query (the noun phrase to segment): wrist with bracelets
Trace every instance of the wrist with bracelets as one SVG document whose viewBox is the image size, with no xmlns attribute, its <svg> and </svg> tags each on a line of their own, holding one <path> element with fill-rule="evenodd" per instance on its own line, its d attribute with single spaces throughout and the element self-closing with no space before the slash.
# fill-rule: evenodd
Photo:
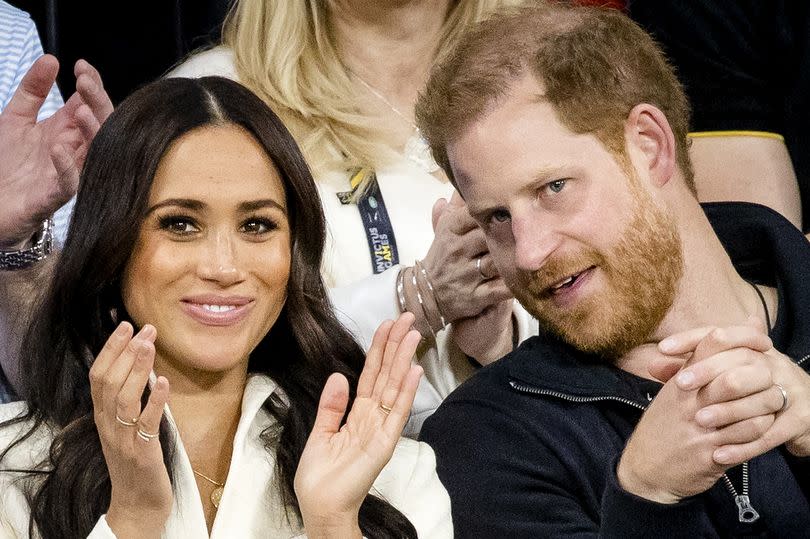
<svg viewBox="0 0 810 539">
<path fill-rule="evenodd" d="M 4 249 L 0 248 L 0 271 L 10 271 L 23 270 L 46 258 L 51 252 L 53 244 L 53 236 L 52 232 L 53 222 L 49 217 L 43 222 L 38 231 L 27 243 L 27 244 L 14 249 Z"/>
<path fill-rule="evenodd" d="M 410 311 L 419 319 L 421 314 L 421 320 L 435 342 L 436 333 L 446 327 L 447 323 L 439 305 L 434 288 L 424 267 L 418 259 L 413 266 L 401 269 L 397 279 L 396 291 L 401 312 Z M 418 308 L 409 309 L 406 300 L 406 288 L 410 290 L 420 304 Z"/>
</svg>

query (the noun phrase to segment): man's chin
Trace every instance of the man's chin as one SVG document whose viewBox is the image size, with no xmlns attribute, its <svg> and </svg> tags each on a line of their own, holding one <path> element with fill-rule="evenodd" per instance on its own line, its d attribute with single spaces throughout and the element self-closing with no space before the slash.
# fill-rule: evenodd
<svg viewBox="0 0 810 539">
<path fill-rule="evenodd" d="M 595 305 L 591 302 L 573 309 L 566 309 L 564 313 L 548 302 L 535 297 L 515 296 L 518 301 L 538 322 L 542 333 L 566 343 L 580 352 L 601 357 L 612 362 L 646 341 L 651 332 L 650 321 L 641 316 L 615 316 L 623 309 L 617 308 L 617 303 L 612 303 L 610 307 Z"/>
</svg>

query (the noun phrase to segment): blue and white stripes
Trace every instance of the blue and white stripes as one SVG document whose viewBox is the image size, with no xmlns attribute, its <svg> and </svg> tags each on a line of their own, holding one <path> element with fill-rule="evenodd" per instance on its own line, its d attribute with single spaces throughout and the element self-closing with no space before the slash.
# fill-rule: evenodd
<svg viewBox="0 0 810 539">
<path fill-rule="evenodd" d="M 27 13 L 16 8 L 4 1 L 0 0 L 0 111 L 5 108 L 24 75 L 36 59 L 43 54 L 42 48 L 35 24 Z M 54 215 L 55 237 L 58 246 L 63 244 L 72 211 L 73 199 Z M 42 120 L 54 114 L 64 103 L 56 85 L 54 85 L 38 115 L 38 120 Z"/>
</svg>

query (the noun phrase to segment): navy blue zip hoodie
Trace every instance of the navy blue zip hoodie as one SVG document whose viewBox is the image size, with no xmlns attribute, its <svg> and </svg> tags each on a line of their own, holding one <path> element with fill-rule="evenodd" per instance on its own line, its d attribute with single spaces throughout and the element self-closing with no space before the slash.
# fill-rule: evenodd
<svg viewBox="0 0 810 539">
<path fill-rule="evenodd" d="M 451 394 L 424 426 L 420 437 L 435 449 L 439 476 L 450 493 L 456 537 L 664 537 L 810 537 L 810 459 L 796 459 L 780 447 L 749 461 L 748 496 L 760 519 L 752 523 L 740 522 L 738 508 L 724 479 L 704 493 L 671 505 L 657 504 L 621 490 L 614 471 L 622 450 L 648 403 L 654 398 L 661 385 L 623 371 L 547 337 L 530 338 L 510 355 L 482 370 Z M 778 287 L 779 309 L 771 336 L 777 348 L 807 368 L 810 363 L 810 242 L 779 214 L 761 206 L 739 203 L 704 204 L 705 211 L 740 274 L 751 281 Z M 739 495 L 743 490 L 742 466 L 726 474 Z"/>
</svg>

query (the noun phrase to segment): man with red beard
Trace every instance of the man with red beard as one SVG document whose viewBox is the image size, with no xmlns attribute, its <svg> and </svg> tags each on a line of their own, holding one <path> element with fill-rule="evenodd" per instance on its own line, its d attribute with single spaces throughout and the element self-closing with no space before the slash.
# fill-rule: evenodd
<svg viewBox="0 0 810 539">
<path fill-rule="evenodd" d="M 810 245 L 798 229 L 766 207 L 740 203 L 698 204 L 688 150 L 689 105 L 673 72 L 650 37 L 619 12 L 540 4 L 503 13 L 472 31 L 434 73 L 416 109 L 422 131 L 484 231 L 498 271 L 518 299 L 540 322 L 541 333 L 461 386 L 425 424 L 421 435 L 436 451 L 439 474 L 452 498 L 455 530 L 459 537 L 542 537 L 557 536 L 666 537 L 807 536 L 810 523 L 810 377 L 803 369 L 810 361 Z"/>
</svg>

